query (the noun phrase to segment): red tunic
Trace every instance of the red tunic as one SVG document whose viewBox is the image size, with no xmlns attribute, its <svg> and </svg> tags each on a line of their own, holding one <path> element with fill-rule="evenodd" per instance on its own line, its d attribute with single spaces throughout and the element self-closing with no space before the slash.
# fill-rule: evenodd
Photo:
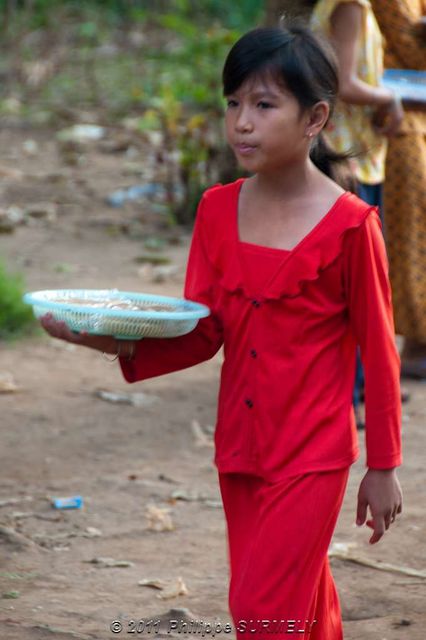
<svg viewBox="0 0 426 640">
<path fill-rule="evenodd" d="M 352 406 L 356 345 L 360 344 L 365 373 L 367 466 L 371 468 L 391 468 L 401 464 L 400 421 L 399 357 L 395 344 L 387 259 L 377 211 L 350 193 L 344 193 L 315 227 L 292 251 L 282 251 L 282 260 L 271 270 L 272 262 L 247 251 L 238 237 L 238 200 L 242 179 L 230 184 L 214 187 L 205 193 L 199 205 L 188 262 L 184 296 L 210 306 L 211 315 L 201 321 L 189 335 L 171 339 L 145 339 L 137 343 L 135 360 L 128 362 L 120 360 L 124 376 L 130 382 L 149 378 L 194 365 L 215 355 L 223 344 L 224 352 L 215 439 L 216 449 L 215 461 L 220 472 L 239 472 L 255 474 L 273 482 L 288 475 L 342 468 L 352 463 L 358 455 L 357 436 Z M 253 260 L 252 270 L 245 268 L 248 259 Z M 259 269 L 259 279 L 252 277 Z"/>
</svg>

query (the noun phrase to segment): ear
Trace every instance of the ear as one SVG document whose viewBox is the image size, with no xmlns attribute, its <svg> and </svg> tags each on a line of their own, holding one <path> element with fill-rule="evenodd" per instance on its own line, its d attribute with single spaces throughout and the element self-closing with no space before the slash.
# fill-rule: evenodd
<svg viewBox="0 0 426 640">
<path fill-rule="evenodd" d="M 307 112 L 306 127 L 305 133 L 306 137 L 311 138 L 318 135 L 325 126 L 329 118 L 330 110 L 329 104 L 325 101 L 321 101 L 317 103 Z"/>
</svg>

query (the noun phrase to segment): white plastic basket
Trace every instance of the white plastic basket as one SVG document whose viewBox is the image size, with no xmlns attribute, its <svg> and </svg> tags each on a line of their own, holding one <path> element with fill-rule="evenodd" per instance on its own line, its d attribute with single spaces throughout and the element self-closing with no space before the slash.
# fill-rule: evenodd
<svg viewBox="0 0 426 640">
<path fill-rule="evenodd" d="M 79 332 L 86 331 L 91 334 L 102 335 L 111 335 L 120 339 L 139 339 L 145 337 L 168 338 L 183 335 L 193 330 L 200 319 L 209 315 L 210 310 L 204 305 L 184 299 L 140 293 L 110 290 L 71 289 L 69 290 L 45 290 L 26 293 L 23 299 L 26 303 L 32 305 L 35 316 L 39 318 L 47 313 L 51 313 L 56 320 L 65 322 L 72 331 Z"/>
</svg>

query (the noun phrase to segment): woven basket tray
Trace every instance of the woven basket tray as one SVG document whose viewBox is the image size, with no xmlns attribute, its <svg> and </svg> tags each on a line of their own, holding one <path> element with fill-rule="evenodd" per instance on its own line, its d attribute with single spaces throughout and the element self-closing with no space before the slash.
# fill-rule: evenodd
<svg viewBox="0 0 426 640">
<path fill-rule="evenodd" d="M 65 322 L 72 331 L 79 332 L 86 331 L 91 334 L 110 335 L 120 339 L 139 339 L 145 337 L 168 338 L 183 335 L 193 330 L 197 324 L 199 319 L 208 316 L 210 312 L 208 307 L 188 300 L 140 293 L 109 290 L 71 289 L 73 290 L 48 290 L 26 293 L 23 298 L 26 303 L 32 305 L 34 314 L 38 318 L 50 312 L 56 320 Z"/>
</svg>

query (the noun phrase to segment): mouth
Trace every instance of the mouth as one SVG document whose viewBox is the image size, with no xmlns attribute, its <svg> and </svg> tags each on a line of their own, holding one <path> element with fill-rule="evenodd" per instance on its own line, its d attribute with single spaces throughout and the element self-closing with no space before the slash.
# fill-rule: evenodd
<svg viewBox="0 0 426 640">
<path fill-rule="evenodd" d="M 248 144 L 249 143 L 238 143 L 234 145 L 234 147 L 235 151 L 240 155 L 249 155 L 255 152 L 257 148 L 257 146 Z"/>
</svg>

